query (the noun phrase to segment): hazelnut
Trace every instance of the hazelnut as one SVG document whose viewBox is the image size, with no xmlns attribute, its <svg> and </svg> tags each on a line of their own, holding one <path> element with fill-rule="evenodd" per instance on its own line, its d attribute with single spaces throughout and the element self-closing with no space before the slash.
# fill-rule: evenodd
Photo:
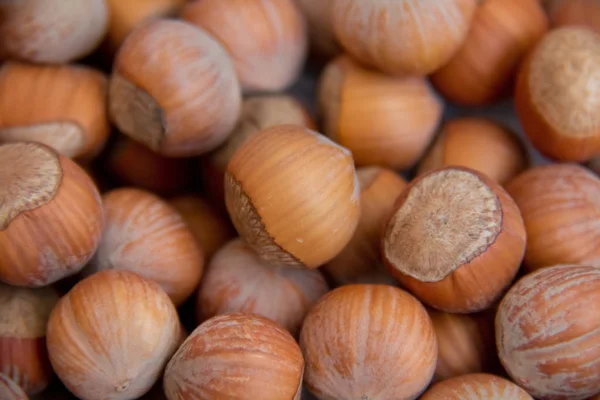
<svg viewBox="0 0 600 400">
<path fill-rule="evenodd" d="M 328 290 L 327 284 L 319 271 L 315 270 L 270 266 L 260 259 L 252 249 L 238 238 L 225 246 L 216 254 L 209 265 L 198 292 L 197 307 L 198 320 L 203 321 L 216 315 L 237 312 L 256 314 L 269 318 L 295 335 L 297 334 L 306 314 L 312 307 Z"/>
<path fill-rule="evenodd" d="M 377 167 L 364 167 L 357 170 L 357 174 L 360 186 L 361 208 L 359 222 L 352 239 L 340 254 L 323 267 L 325 272 L 336 285 L 341 285 L 355 283 L 394 283 L 393 279 L 383 265 L 381 257 L 381 234 L 396 200 L 405 188 L 407 184 L 405 180 L 393 171 Z"/>
<path fill-rule="evenodd" d="M 292 0 L 201 0 L 187 3 L 181 14 L 182 19 L 203 29 L 219 41 L 230 54 L 241 85 L 245 91 L 281 91 L 292 85 L 299 77 L 305 59 L 307 47 L 307 37 L 305 23 L 302 15 Z"/>
<path fill-rule="evenodd" d="M 59 299 L 58 293 L 53 289 L 49 287 L 38 289 L 19 288 L 0 284 L 0 371 L 22 388 L 28 394 L 36 394 L 44 390 L 52 377 L 52 370 L 48 359 L 46 347 L 46 328 L 50 313 Z M 0 399 L 6 399 L 1 394 Z"/>
<path fill-rule="evenodd" d="M 428 310 L 435 331 L 438 345 L 438 359 L 434 377 L 435 382 L 468 374 L 483 372 L 492 366 L 493 356 L 495 352 L 494 331 L 493 324 L 481 315 L 467 315 L 446 313 L 433 310 Z"/>
<path fill-rule="evenodd" d="M 170 205 L 178 211 L 201 247 L 207 260 L 210 260 L 218 250 L 222 248 L 227 242 L 235 236 L 235 231 L 229 220 L 222 216 L 217 212 L 201 197 L 194 195 L 186 195 L 174 198 L 169 201 Z"/>
<path fill-rule="evenodd" d="M 397 75 L 428 75 L 448 62 L 458 50 L 467 36 L 476 7 L 476 0 L 448 0 L 424 1 L 402 0 L 393 1 L 385 0 L 375 0 L 358 3 L 354 0 L 333 0 L 333 26 L 338 39 L 346 51 L 356 59 L 366 64 L 373 66 L 386 73 Z"/>
<path fill-rule="evenodd" d="M 358 166 L 378 165 L 394 169 L 405 169 L 414 164 L 423 154 L 434 135 L 443 113 L 443 104 L 434 93 L 426 79 L 419 77 L 391 77 L 373 70 L 369 70 L 344 56 L 333 60 L 322 73 L 319 85 L 319 107 L 324 123 L 324 133 L 334 140 L 351 150 Z"/>
<path fill-rule="evenodd" d="M 104 224 L 101 200 L 97 190 L 87 173 L 74 162 L 44 145 L 28 142 L 18 142 L 0 145 L 0 230 L 0 280 L 12 285 L 37 287 L 50 284 L 80 271 L 93 255 L 100 241 Z"/>
<path fill-rule="evenodd" d="M 208 186 L 208 190 L 216 203 L 224 205 L 224 178 L 228 163 L 239 148 L 247 139 L 264 129 L 285 124 L 291 124 L 303 126 L 312 129 L 316 128 L 315 123 L 301 103 L 290 95 L 272 95 L 250 96 L 243 100 L 241 116 L 235 128 L 224 143 L 218 148 L 205 156 L 202 162 L 203 177 Z"/>
<path fill-rule="evenodd" d="M 180 343 L 180 324 L 176 309 L 164 291 L 155 283 L 128 271 L 107 270 L 99 272 L 81 281 L 58 302 L 50 317 L 47 333 L 47 343 L 50 360 L 55 372 L 68 389 L 77 397 L 92 400 L 114 399 L 119 400 L 138 398 L 150 390 L 159 377 L 165 365 Z"/>
<path fill-rule="evenodd" d="M 300 349 L 290 334 L 269 319 L 254 315 L 235 313 L 214 317 L 196 328 L 175 354 L 167 366 L 164 377 L 165 392 L 169 400 L 217 399 L 264 400 L 299 400 L 302 388 L 302 378 L 304 362 Z"/>
<path fill-rule="evenodd" d="M 489 104 L 498 99 L 512 83 L 512 80 L 521 60 L 546 32 L 548 28 L 547 16 L 539 0 L 482 0 L 478 6 L 468 35 L 460 50 L 454 55 L 450 61 L 432 76 L 432 82 L 441 93 L 453 102 L 472 106 Z"/>
<path fill-rule="evenodd" d="M 13 381 L 5 375 L 0 372 L 0 398 L 4 400 L 29 400 L 29 398 L 21 388 Z"/>
<path fill-rule="evenodd" d="M 148 192 L 133 188 L 120 188 L 103 195 L 103 202 L 106 221 L 106 227 L 102 240 L 94 258 L 84 272 L 87 276 L 101 270 L 110 269 L 129 270 L 158 283 L 176 305 L 182 304 L 192 293 L 199 283 L 203 270 L 204 256 L 199 244 L 179 213 L 165 201 Z"/>
<path fill-rule="evenodd" d="M 394 287 L 382 285 L 348 285 L 334 290 L 321 299 L 305 319 L 300 338 L 300 344 L 306 361 L 305 382 L 311 392 L 321 399 L 391 399 L 400 400 L 415 399 L 427 386 L 432 378 L 436 363 L 437 349 L 435 334 L 430 320 L 424 307 L 410 294 Z"/>
<path fill-rule="evenodd" d="M 100 43 L 106 32 L 108 23 L 108 12 L 105 0 L 22 0 L 18 1 L 4 1 L 0 3 L 0 59 L 15 59 L 39 63 L 65 63 L 85 56 L 92 52 Z"/>
<path fill-rule="evenodd" d="M 120 131 L 166 157 L 193 156 L 212 150 L 222 143 L 233 128 L 239 116 L 241 100 L 241 93 L 234 69 L 225 50 L 205 32 L 189 24 L 174 20 L 155 20 L 147 23 L 134 30 L 127 38 L 117 53 L 109 86 L 109 111 L 113 121 Z"/>
<path fill-rule="evenodd" d="M 443 127 L 440 134 L 431 148 L 419 165 L 418 174 L 421 175 L 446 166 L 464 166 L 481 172 L 498 182 L 503 184 L 527 168 L 530 162 L 527 150 L 516 134 L 504 126 L 483 118 L 462 118 L 447 122 Z"/>
<path fill-rule="evenodd" d="M 385 230 L 383 244 L 383 256 L 392 274 L 422 301 L 431 306 L 446 312 L 469 313 L 483 310 L 491 306 L 511 283 L 519 268 L 525 251 L 526 233 L 522 218 L 516 204 L 499 184 L 479 172 L 462 167 L 448 167 L 416 178 L 399 197 Z"/>
<path fill-rule="evenodd" d="M 593 311 L 600 309 L 600 269 L 588 266 L 563 265 L 542 269 L 525 276 L 514 285 L 501 302 L 496 317 L 496 340 L 500 361 L 516 383 L 524 388 L 533 396 L 540 399 L 558 399 L 583 400 L 600 392 L 600 385 L 598 378 L 600 371 L 600 314 Z"/>
<path fill-rule="evenodd" d="M 107 169 L 124 185 L 134 186 L 162 194 L 172 194 L 182 192 L 193 183 L 192 164 L 186 159 L 165 157 L 151 150 L 142 144 L 123 136 L 119 136 L 115 145 L 108 155 L 106 162 Z"/>
<path fill-rule="evenodd" d="M 103 73 L 87 67 L 72 65 L 56 66 L 46 65 L 42 66 L 13 62 L 9 62 L 0 67 L 0 142 L 33 141 L 48 145 L 67 157 L 89 160 L 97 155 L 103 147 L 110 133 L 106 104 L 107 90 L 107 79 Z"/>
<path fill-rule="evenodd" d="M 296 4 L 302 12 L 307 22 L 310 41 L 313 48 L 318 55 L 322 55 L 327 57 L 331 56 L 335 56 L 342 52 L 341 47 L 338 42 L 334 32 L 332 23 L 333 11 L 333 1 L 313 0 L 295 0 Z"/>
<path fill-rule="evenodd" d="M 520 400 L 533 400 L 533 398 L 524 390 L 515 384 L 505 379 L 489 374 L 468 374 L 461 376 L 452 378 L 434 385 L 419 399 L 424 400 L 461 400 L 465 399 L 482 400 L 497 400 L 501 399 Z"/>
<path fill-rule="evenodd" d="M 360 205 L 359 187 L 350 152 L 317 133 L 303 127 L 290 125 L 280 125 L 263 131 L 247 140 L 238 150 L 229 163 L 225 179 L 225 194 L 227 209 L 238 232 L 263 259 L 276 265 L 317 268 L 337 256 L 351 239 L 359 219 Z"/>
<path fill-rule="evenodd" d="M 527 232 L 527 244 L 524 261 L 525 267 L 528 271 L 559 264 L 578 264 L 595 263 L 600 261 L 600 249 L 598 245 L 600 238 L 600 231 L 598 224 L 600 217 L 600 179 L 591 172 L 580 166 L 572 164 L 555 164 L 534 167 L 509 182 L 505 187 L 520 208 Z"/>
<path fill-rule="evenodd" d="M 179 10 L 186 2 L 186 0 L 106 0 L 109 8 L 109 24 L 107 36 L 107 40 L 110 51 L 114 52 L 119 48 L 129 34 L 140 25 L 149 20 L 162 17 L 168 17 L 177 15 Z"/>
<path fill-rule="evenodd" d="M 551 31 L 538 44 L 522 65 L 519 75 L 515 95 L 515 106 L 525 132 L 537 150 L 546 156 L 561 161 L 586 161 L 600 154 L 600 121 L 596 121 L 596 111 L 600 105 L 600 99 L 595 90 L 600 81 L 600 35 L 586 28 L 574 27 L 566 27 Z"/>
</svg>

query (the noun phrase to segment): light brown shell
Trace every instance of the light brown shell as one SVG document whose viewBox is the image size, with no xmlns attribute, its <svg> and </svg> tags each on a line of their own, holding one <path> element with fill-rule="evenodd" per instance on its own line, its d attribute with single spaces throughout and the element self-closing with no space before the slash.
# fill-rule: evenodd
<svg viewBox="0 0 600 400">
<path fill-rule="evenodd" d="M 204 1 L 188 2 L 181 14 L 182 19 L 203 29 L 221 43 L 231 57 L 241 85 L 248 92 L 283 91 L 298 79 L 305 60 L 307 49 L 307 36 L 305 22 L 302 15 L 293 0 L 202 0 Z"/>
<path fill-rule="evenodd" d="M 347 52 L 361 62 L 374 66 L 385 73 L 400 75 L 428 75 L 446 63 L 459 49 L 467 35 L 476 7 L 476 0 L 376 0 L 366 1 L 344 0 L 333 0 L 333 25 L 337 37 Z"/>
<path fill-rule="evenodd" d="M 2 18 L 0 25 L 0 59 L 17 59 L 37 63 L 65 63 L 85 56 L 92 52 L 100 43 L 107 30 L 108 22 L 108 12 L 105 0 L 54 0 L 50 2 L 46 0 L 22 0 L 18 1 L 3 1 L 0 5 L 0 14 Z"/>
<path fill-rule="evenodd" d="M 305 319 L 300 338 L 300 344 L 306 361 L 305 382 L 311 392 L 321 399 L 384 399 L 405 400 L 417 398 L 430 382 L 436 365 L 437 351 L 435 332 L 425 309 L 417 300 L 405 291 L 386 285 L 347 285 L 332 291 L 317 303 Z"/>
<path fill-rule="evenodd" d="M 217 315 L 235 312 L 251 313 L 264 316 L 274 321 L 295 335 L 297 334 L 306 314 L 312 307 L 328 290 L 327 284 L 320 271 L 315 270 L 269 266 L 242 240 L 236 239 L 223 247 L 212 260 L 204 276 L 198 292 L 197 305 L 197 315 L 200 322 Z"/>
<path fill-rule="evenodd" d="M 560 264 L 594 264 L 600 261 L 600 250 L 598 246 L 600 239 L 600 178 L 579 165 L 571 164 L 555 164 L 535 167 L 518 176 L 506 185 L 506 189 L 520 208 L 527 232 L 527 245 L 525 255 L 525 267 L 530 271 L 549 266 Z"/>
<path fill-rule="evenodd" d="M 300 400 L 304 362 L 298 345 L 289 333 L 268 319 L 254 315 L 234 313 L 215 317 L 200 325 L 183 344 L 168 364 L 164 377 L 165 392 L 169 400 L 225 400 L 234 398 L 241 400 Z"/>
<path fill-rule="evenodd" d="M 524 390 L 515 384 L 505 379 L 493 375 L 485 374 L 469 374 L 453 378 L 436 384 L 423 394 L 420 400 L 533 400 L 533 398 Z"/>
<path fill-rule="evenodd" d="M 99 272 L 81 281 L 66 295 L 60 300 L 50 317 L 47 334 L 47 342 L 50 359 L 55 372 L 68 389 L 79 398 L 94 400 L 121 400 L 137 398 L 150 390 L 161 374 L 165 365 L 180 343 L 181 327 L 176 308 L 163 290 L 155 283 L 129 271 L 108 270 Z"/>
<path fill-rule="evenodd" d="M 107 269 L 114 269 L 131 271 L 158 283 L 176 305 L 182 304 L 192 293 L 197 286 L 203 273 L 204 255 L 200 245 L 180 214 L 165 201 L 149 192 L 134 188 L 120 188 L 103 195 L 103 203 L 106 223 L 104 235 L 92 262 L 84 271 L 86 275 Z"/>
<path fill-rule="evenodd" d="M 496 317 L 496 341 L 500 360 L 515 382 L 523 387 L 534 397 L 549 400 L 582 400 L 600 392 L 600 383 L 598 379 L 600 372 L 600 313 L 595 312 L 600 306 L 600 269 L 588 266 L 563 265 L 542 269 L 525 276 L 514 285 L 501 302 Z"/>
</svg>

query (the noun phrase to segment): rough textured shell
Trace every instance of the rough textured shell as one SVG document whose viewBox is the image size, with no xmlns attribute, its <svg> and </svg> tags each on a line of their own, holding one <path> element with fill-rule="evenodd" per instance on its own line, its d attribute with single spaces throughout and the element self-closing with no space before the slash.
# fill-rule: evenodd
<svg viewBox="0 0 600 400">
<path fill-rule="evenodd" d="M 103 269 L 116 269 L 132 271 L 159 284 L 178 306 L 191 294 L 198 284 L 203 273 L 204 257 L 201 247 L 179 213 L 165 201 L 148 192 L 133 188 L 120 188 L 103 195 L 106 226 L 102 240 L 91 264 L 85 271 L 88 275 Z"/>
<path fill-rule="evenodd" d="M 105 0 L 54 0 L 50 2 L 45 0 L 23 0 L 21 1 L 3 1 L 0 5 L 0 14 L 3 18 L 0 22 L 0 57 L 19 59 L 39 63 L 64 63 L 87 55 L 98 46 L 107 30 L 108 18 L 108 12 Z"/>
<path fill-rule="evenodd" d="M 598 225 L 600 218 L 600 179 L 591 172 L 580 166 L 572 164 L 556 164 L 535 167 L 525 172 L 509 182 L 506 188 L 520 208 L 528 235 L 525 257 L 525 267 L 531 270 L 558 264 L 577 263 L 595 263 L 600 260 L 600 249 L 597 245 L 600 240 L 600 229 Z"/>
<path fill-rule="evenodd" d="M 344 0 L 334 0 L 333 22 L 336 35 L 345 49 L 358 60 L 372 65 L 385 72 L 393 74 L 427 75 L 446 63 L 459 48 L 467 35 L 476 6 L 475 0 L 376 0 L 366 1 Z"/>
<path fill-rule="evenodd" d="M 283 125 L 267 129 L 247 140 L 236 153 L 229 164 L 226 177 L 226 197 L 227 207 L 234 224 L 241 235 L 265 260 L 278 264 L 315 268 L 327 262 L 339 253 L 352 237 L 359 218 L 359 187 L 350 152 L 317 133 L 298 126 Z"/>
<path fill-rule="evenodd" d="M 244 314 L 228 314 L 215 317 L 202 324 L 190 335 L 170 361 L 165 372 L 164 381 L 165 392 L 169 400 L 223 400 L 235 398 L 241 400 L 300 400 L 304 363 L 300 349 L 290 334 L 273 322 L 263 317 Z"/>
<path fill-rule="evenodd" d="M 220 250 L 212 260 L 207 270 L 198 293 L 198 310 L 201 321 L 214 316 L 234 312 L 252 313 L 264 316 L 276 322 L 295 335 L 298 331 L 306 314 L 318 299 L 328 291 L 328 287 L 320 271 L 294 268 L 272 267 L 259 258 L 250 247 L 239 239 L 231 242 Z"/>
<path fill-rule="evenodd" d="M 542 269 L 526 276 L 516 283 L 501 302 L 496 318 L 496 340 L 500 360 L 513 379 L 535 397 L 546 400 L 578 400 L 590 397 L 600 391 L 598 377 L 600 373 L 600 313 L 592 311 L 600 308 L 600 269 L 586 266 L 563 265 Z"/>
<path fill-rule="evenodd" d="M 382 285 L 348 285 L 334 290 L 324 297 L 311 311 L 305 320 L 300 339 L 300 343 L 306 362 L 305 381 L 311 391 L 320 399 L 364 399 L 395 400 L 416 399 L 430 382 L 436 365 L 437 349 L 435 334 L 430 320 L 423 306 L 409 294 L 399 289 Z"/>
<path fill-rule="evenodd" d="M 50 359 L 55 372 L 70 391 L 78 397 L 93 400 L 121 400 L 137 398 L 148 391 L 158 379 L 165 365 L 180 343 L 181 327 L 176 309 L 168 297 L 157 284 L 128 271 L 109 270 L 100 272 L 80 282 L 66 295 L 61 299 L 51 315 L 48 327 L 47 340 Z"/>
<path fill-rule="evenodd" d="M 468 374 L 462 376 L 450 379 L 439 383 L 430 388 L 421 398 L 421 400 L 526 400 L 533 400 L 533 398 L 524 390 L 510 381 L 493 375 L 485 374 Z"/>
</svg>

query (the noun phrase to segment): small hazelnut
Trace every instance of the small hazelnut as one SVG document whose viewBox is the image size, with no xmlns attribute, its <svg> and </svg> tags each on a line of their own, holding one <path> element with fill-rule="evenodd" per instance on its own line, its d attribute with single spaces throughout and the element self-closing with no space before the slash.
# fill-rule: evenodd
<svg viewBox="0 0 600 400">
<path fill-rule="evenodd" d="M 428 310 L 436 335 L 438 346 L 438 359 L 434 377 L 435 382 L 468 374 L 486 372 L 492 365 L 496 351 L 495 347 L 493 322 L 480 315 L 469 315 L 445 313 L 433 310 Z"/>
<path fill-rule="evenodd" d="M 261 315 L 272 320 L 296 336 L 307 313 L 312 307 L 329 289 L 321 273 L 316 270 L 270 266 L 260 259 L 252 249 L 241 240 L 237 239 L 224 246 L 214 257 L 208 267 L 198 292 L 197 305 L 198 321 L 203 321 L 216 315 L 239 312 Z"/>
<path fill-rule="evenodd" d="M 178 212 L 165 201 L 151 193 L 135 188 L 120 188 L 105 194 L 103 198 L 106 226 L 102 240 L 92 261 L 84 273 L 89 275 L 101 270 L 110 269 L 129 270 L 158 283 L 176 305 L 182 304 L 192 293 L 199 283 L 203 272 L 204 256 L 198 242 Z"/>
<path fill-rule="evenodd" d="M 524 265 L 528 271 L 533 271 L 541 268 L 559 264 L 576 264 L 597 263 L 600 259 L 600 249 L 598 245 L 600 238 L 600 178 L 579 165 L 571 164 L 554 164 L 534 167 L 518 176 L 506 185 L 507 190 L 520 208 L 527 232 L 527 245 L 525 254 Z"/>
<path fill-rule="evenodd" d="M 583 400 L 600 392 L 600 315 L 597 311 L 600 307 L 600 268 L 576 265 L 562 265 L 542 269 L 525 276 L 514 285 L 501 302 L 496 317 L 496 341 L 500 361 L 516 383 L 524 388 L 533 396 L 540 399 L 556 399 Z"/>
<path fill-rule="evenodd" d="M 29 400 L 29 398 L 21 388 L 13 381 L 4 374 L 0 373 L 0 399 L 7 400 Z"/>
<path fill-rule="evenodd" d="M 359 219 L 360 207 L 360 191 L 351 153 L 321 135 L 304 127 L 289 125 L 281 125 L 264 130 L 248 139 L 238 150 L 229 163 L 225 179 L 225 194 L 227 209 L 238 232 L 263 259 L 275 265 L 316 268 L 326 263 L 338 255 L 351 239 Z"/>
<path fill-rule="evenodd" d="M 337 38 L 348 53 L 361 62 L 373 66 L 386 73 L 397 75 L 428 75 L 447 63 L 458 50 L 467 36 L 476 7 L 476 0 L 428 0 L 424 1 L 404 0 L 374 0 L 358 3 L 354 0 L 333 0 L 333 25 Z"/>
<path fill-rule="evenodd" d="M 413 165 L 423 154 L 434 135 L 443 113 L 443 104 L 433 91 L 425 78 L 417 77 L 391 77 L 379 72 L 367 69 L 345 56 L 332 60 L 322 73 L 319 85 L 319 109 L 323 119 L 325 134 L 351 151 L 358 166 L 377 165 L 394 169 L 405 169 Z"/>
<path fill-rule="evenodd" d="M 382 231 L 396 200 L 405 188 L 407 184 L 405 180 L 393 171 L 377 167 L 365 167 L 357 169 L 357 174 L 361 191 L 360 196 L 361 210 L 358 225 L 351 240 L 341 253 L 323 267 L 324 271 L 336 285 L 341 285 L 355 283 L 394 283 L 393 279 L 383 265 L 380 252 Z"/>
<path fill-rule="evenodd" d="M 182 19 L 203 29 L 220 42 L 230 55 L 242 87 L 246 92 L 279 92 L 290 86 L 298 79 L 305 61 L 307 46 L 307 36 L 305 22 L 301 13 L 292 0 L 203 0 L 188 2 L 181 14 Z"/>
<path fill-rule="evenodd" d="M 397 201 L 384 233 L 383 256 L 392 274 L 422 301 L 433 307 L 446 312 L 469 313 L 483 310 L 491 306 L 511 283 L 518 271 L 525 251 L 526 235 L 524 223 L 516 204 L 499 184 L 479 172 L 462 167 L 448 167 L 419 177 L 412 181 Z"/>
<path fill-rule="evenodd" d="M 468 35 L 461 48 L 448 63 L 432 75 L 432 82 L 439 91 L 450 100 L 459 104 L 472 106 L 489 104 L 498 99 L 512 83 L 512 80 L 521 60 L 546 32 L 548 28 L 547 16 L 539 0 L 482 0 L 478 6 Z"/>
<path fill-rule="evenodd" d="M 204 253 L 206 260 L 210 260 L 218 250 L 219 250 L 231 239 L 235 236 L 235 230 L 228 219 L 217 212 L 202 198 L 196 195 L 185 195 L 170 199 L 169 204 L 178 211 L 196 239 Z"/>
<path fill-rule="evenodd" d="M 489 374 L 479 374 L 468 374 L 443 381 L 432 386 L 428 391 L 424 393 L 420 400 L 506 400 L 533 400 L 533 398 L 524 390 L 515 384 L 505 379 Z"/>
<path fill-rule="evenodd" d="M 596 112 L 600 105 L 600 99 L 595 88 L 600 87 L 600 35 L 586 28 L 574 27 L 564 27 L 552 31 L 545 35 L 524 62 L 519 73 L 515 95 L 515 107 L 525 132 L 535 147 L 545 156 L 561 161 L 586 161 L 600 154 L 600 123 Z"/>
<path fill-rule="evenodd" d="M 204 31 L 184 22 L 173 20 L 155 20 L 138 27 L 127 38 L 117 53 L 109 86 L 109 110 L 111 118 L 120 131 L 155 151 L 167 156 L 175 157 L 194 156 L 212 150 L 221 144 L 234 127 L 239 115 L 241 102 L 241 93 L 234 69 L 225 50 Z"/>
<path fill-rule="evenodd" d="M 380 399 L 411 400 L 416 398 L 428 385 L 433 375 L 436 363 L 437 349 L 435 334 L 430 320 L 425 309 L 413 296 L 402 290 L 390 286 L 361 284 L 344 286 L 334 290 L 321 299 L 305 319 L 300 338 L 300 345 L 306 361 L 305 380 L 309 390 L 320 399 Z"/>
<path fill-rule="evenodd" d="M 208 190 L 216 203 L 224 205 L 224 178 L 228 163 L 238 149 L 246 140 L 264 129 L 279 125 L 290 124 L 298 125 L 313 129 L 317 128 L 315 123 L 301 103 L 291 96 L 277 94 L 273 95 L 250 96 L 244 99 L 240 118 L 237 125 L 222 145 L 211 153 L 206 154 L 202 162 L 203 177 L 208 186 Z"/>
<path fill-rule="evenodd" d="M 90 400 L 102 400 L 106 399 L 121 400 L 138 398 L 150 390 L 160 376 L 165 365 L 180 343 L 181 329 L 177 311 L 167 295 L 157 284 L 128 271 L 107 270 L 99 272 L 81 281 L 58 302 L 50 317 L 47 333 L 47 343 L 50 360 L 55 372 L 68 389 L 79 398 Z"/>
<path fill-rule="evenodd" d="M 446 166 L 464 166 L 481 172 L 498 182 L 503 184 L 527 168 L 530 162 L 527 150 L 516 134 L 504 126 L 483 118 L 462 118 L 447 122 L 442 128 L 441 132 L 426 156 L 422 160 L 418 169 L 418 176 Z"/>
<path fill-rule="evenodd" d="M 108 24 L 108 12 L 105 0 L 21 0 L 17 1 L 0 1 L 0 59 L 15 59 L 37 63 L 65 63 L 85 56 L 92 52 L 100 43 L 106 32 Z"/>
<path fill-rule="evenodd" d="M 106 167 L 119 182 L 125 185 L 134 186 L 162 194 L 175 194 L 183 191 L 191 185 L 193 180 L 192 165 L 187 159 L 165 157 L 153 151 L 147 147 L 125 136 L 119 136 L 114 147 L 107 156 Z"/>
<path fill-rule="evenodd" d="M 0 284 L 0 371 L 22 388 L 27 393 L 31 395 L 36 394 L 44 390 L 50 381 L 53 374 L 48 358 L 46 347 L 46 329 L 50 313 L 59 299 L 58 293 L 50 287 L 35 289 L 13 287 L 8 285 Z M 0 400 L 5 398 L 0 395 Z"/>
<path fill-rule="evenodd" d="M 80 271 L 92 257 L 100 241 L 104 224 L 102 205 L 98 191 L 85 171 L 74 162 L 45 145 L 29 142 L 17 142 L 0 145 L 0 232 L 0 280 L 11 285 L 36 287 L 48 285 Z"/>
<path fill-rule="evenodd" d="M 0 142 L 33 141 L 48 145 L 67 157 L 88 160 L 96 156 L 102 149 L 110 133 L 106 103 L 107 99 L 107 79 L 104 74 L 91 68 L 73 65 L 54 66 L 50 65 L 35 65 L 9 61 L 0 68 Z"/>
<path fill-rule="evenodd" d="M 234 313 L 214 317 L 196 328 L 175 354 L 167 366 L 164 377 L 165 396 L 170 400 L 221 399 L 260 400 L 300 400 L 304 362 L 300 348 L 289 333 L 267 318 L 254 315 Z"/>
</svg>

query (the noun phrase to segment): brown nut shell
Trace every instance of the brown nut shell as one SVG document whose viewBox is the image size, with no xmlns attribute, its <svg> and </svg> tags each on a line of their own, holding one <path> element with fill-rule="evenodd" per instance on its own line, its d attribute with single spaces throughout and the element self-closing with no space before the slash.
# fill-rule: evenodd
<svg viewBox="0 0 600 400">
<path fill-rule="evenodd" d="M 598 246 L 600 239 L 600 230 L 598 226 L 600 219 L 600 179 L 585 168 L 574 164 L 555 164 L 535 167 L 518 176 L 506 185 L 507 190 L 520 208 L 527 232 L 527 244 L 524 262 L 526 270 L 531 271 L 558 264 L 594 264 L 600 261 L 600 250 Z"/>
<path fill-rule="evenodd" d="M 463 167 L 448 167 L 414 179 L 399 198 L 385 230 L 383 242 L 383 257 L 393 275 L 422 301 L 433 307 L 447 312 L 468 313 L 479 311 L 490 307 L 510 284 L 518 271 L 525 251 L 526 235 L 522 217 L 516 204 L 499 184 L 479 172 Z"/>
<path fill-rule="evenodd" d="M 104 219 L 100 196 L 91 179 L 84 170 L 75 163 L 47 146 L 30 142 L 17 142 L 0 145 L 0 229 L 0 281 L 13 285 L 34 287 L 45 286 L 80 271 L 92 257 L 100 241 L 104 225 Z"/>
<path fill-rule="evenodd" d="M 550 18 L 551 26 L 555 28 L 566 26 L 579 26 L 591 28 L 600 34 L 600 1 L 596 0 L 547 0 L 548 4 L 548 13 Z"/>
<path fill-rule="evenodd" d="M 600 80 L 600 35 L 588 29 L 579 27 L 564 27 L 549 32 L 538 44 L 522 65 L 518 78 L 515 95 L 515 106 L 525 132 L 537 150 L 546 156 L 559 161 L 586 161 L 600 154 L 600 118 L 597 110 L 600 106 L 600 97 L 597 92 Z"/>
<path fill-rule="evenodd" d="M 104 74 L 89 67 L 72 65 L 64 66 L 43 66 L 14 62 L 9 62 L 0 67 L 0 142 L 33 141 L 48 145 L 67 157 L 88 160 L 96 156 L 102 149 L 110 133 L 107 108 L 107 79 Z"/>
<path fill-rule="evenodd" d="M 4 400 L 29 400 L 29 398 L 21 388 L 13 381 L 5 375 L 0 372 L 0 398 Z"/>
<path fill-rule="evenodd" d="M 109 87 L 109 110 L 111 118 L 120 131 L 155 151 L 167 156 L 178 157 L 189 157 L 213 150 L 223 142 L 234 127 L 239 115 L 241 102 L 241 93 L 234 69 L 225 50 L 205 32 L 181 21 L 159 19 L 142 25 L 131 33 L 120 48 L 116 57 Z"/>
<path fill-rule="evenodd" d="M 301 332 L 300 343 L 306 362 L 305 381 L 310 391 L 320 399 L 385 399 L 406 400 L 415 399 L 428 385 L 433 375 L 437 356 L 435 332 L 425 309 L 415 298 L 403 290 L 384 285 L 347 285 L 334 290 L 321 299 L 308 315 Z"/>
<path fill-rule="evenodd" d="M 200 399 L 223 400 L 229 399 L 250 400 L 300 400 L 304 362 L 300 348 L 289 333 L 267 318 L 248 314 L 233 313 L 214 317 L 196 328 L 175 354 L 167 366 L 164 377 L 165 392 L 169 400 L 189 400 Z"/>
<path fill-rule="evenodd" d="M 420 399 L 423 400 L 498 400 L 502 399 L 507 400 L 533 400 L 533 398 L 523 389 L 508 380 L 489 374 L 467 374 L 438 383 L 431 387 Z"/>
<path fill-rule="evenodd" d="M 228 166 L 225 181 L 226 205 L 234 225 L 240 234 L 263 259 L 275 265 L 316 268 L 326 263 L 339 254 L 351 239 L 359 219 L 360 201 L 359 186 L 350 152 L 321 135 L 304 127 L 289 125 L 280 125 L 263 131 L 247 140 L 234 155 Z"/>
<path fill-rule="evenodd" d="M 525 276 L 514 285 L 501 302 L 496 317 L 496 341 L 500 360 L 514 381 L 536 398 L 547 400 L 582 400 L 600 392 L 600 383 L 598 379 L 600 372 L 600 313 L 595 312 L 600 306 L 600 269 L 588 266 L 572 265 L 564 265 L 541 269 Z"/>
<path fill-rule="evenodd" d="M 310 41 L 314 51 L 318 55 L 328 57 L 337 55 L 343 51 L 340 46 L 335 35 L 332 23 L 333 11 L 333 1 L 311 0 L 295 0 L 295 2 L 303 14 L 307 22 Z"/>
</svg>

